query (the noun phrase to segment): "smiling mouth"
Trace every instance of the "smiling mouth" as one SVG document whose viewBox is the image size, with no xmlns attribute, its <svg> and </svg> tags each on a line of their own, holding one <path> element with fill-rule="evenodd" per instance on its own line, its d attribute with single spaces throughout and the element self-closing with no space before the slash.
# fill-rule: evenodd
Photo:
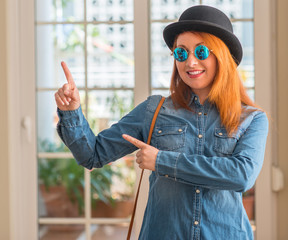
<svg viewBox="0 0 288 240">
<path fill-rule="evenodd" d="M 205 72 L 205 70 L 201 70 L 203 71 L 190 71 L 186 72 L 189 74 L 187 75 L 195 76 L 199 75 Z"/>
</svg>

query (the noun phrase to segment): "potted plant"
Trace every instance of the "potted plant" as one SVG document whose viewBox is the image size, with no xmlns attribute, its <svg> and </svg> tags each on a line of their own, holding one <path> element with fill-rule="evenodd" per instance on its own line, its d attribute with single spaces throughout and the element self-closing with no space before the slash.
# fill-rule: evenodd
<svg viewBox="0 0 288 240">
<path fill-rule="evenodd" d="M 252 188 L 251 189 L 243 193 L 243 200 L 242 198 L 244 208 L 245 208 L 247 215 L 250 221 L 255 219 L 255 205 L 254 207 L 255 201 L 255 190 L 256 189 Z"/>
<path fill-rule="evenodd" d="M 46 208 L 46 215 L 49 217 L 76 217 L 84 215 L 84 169 L 78 165 L 73 158 L 63 159 L 58 158 L 52 159 L 39 158 L 38 170 L 40 186 L 39 185 L 41 197 L 45 200 L 44 201 Z M 113 197 L 112 187 L 114 178 L 117 178 L 123 181 L 126 179 L 122 173 L 120 168 L 108 164 L 99 169 L 94 169 L 91 173 L 91 191 L 92 213 L 96 218 L 99 214 L 95 214 L 103 204 L 112 209 L 116 207 L 117 203 L 129 198 L 131 201 L 132 191 L 132 184 L 131 187 L 131 195 L 128 197 L 124 195 Z M 48 141 L 43 141 L 41 144 L 41 149 L 45 149 L 45 152 L 69 152 L 68 148 L 63 144 L 57 147 Z"/>
</svg>

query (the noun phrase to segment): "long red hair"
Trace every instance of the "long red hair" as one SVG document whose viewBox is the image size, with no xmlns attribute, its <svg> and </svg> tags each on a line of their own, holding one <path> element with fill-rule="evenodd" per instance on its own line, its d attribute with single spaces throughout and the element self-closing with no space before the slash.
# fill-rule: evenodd
<svg viewBox="0 0 288 240">
<path fill-rule="evenodd" d="M 259 108 L 249 97 L 237 71 L 237 66 L 228 48 L 224 42 L 217 37 L 211 34 L 200 32 L 192 32 L 198 35 L 204 40 L 206 46 L 211 49 L 217 60 L 217 68 L 216 73 L 211 90 L 208 96 L 208 101 L 213 104 L 215 104 L 219 112 L 222 125 L 226 128 L 228 134 L 233 133 L 238 127 L 240 123 L 240 118 L 242 111 L 242 104 Z M 191 88 L 183 82 L 178 72 L 175 59 L 172 73 L 170 89 L 172 100 L 176 108 L 181 107 L 190 110 L 189 104 L 191 97 Z M 176 47 L 177 36 L 173 47 L 173 51 Z"/>
</svg>

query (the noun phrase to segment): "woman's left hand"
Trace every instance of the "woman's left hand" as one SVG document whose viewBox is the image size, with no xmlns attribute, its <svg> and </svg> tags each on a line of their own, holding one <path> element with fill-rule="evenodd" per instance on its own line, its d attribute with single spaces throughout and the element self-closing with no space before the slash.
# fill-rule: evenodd
<svg viewBox="0 0 288 240">
<path fill-rule="evenodd" d="M 150 170 L 155 171 L 155 166 L 157 155 L 159 151 L 158 149 L 143 142 L 135 138 L 125 134 L 123 134 L 122 137 L 126 140 L 133 144 L 135 146 L 140 149 L 137 153 L 136 156 L 136 161 L 141 169 L 146 169 Z"/>
</svg>

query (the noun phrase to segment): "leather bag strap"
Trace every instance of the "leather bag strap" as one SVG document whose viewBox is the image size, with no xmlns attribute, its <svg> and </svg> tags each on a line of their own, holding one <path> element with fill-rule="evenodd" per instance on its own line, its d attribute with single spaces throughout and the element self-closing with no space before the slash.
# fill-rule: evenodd
<svg viewBox="0 0 288 240">
<path fill-rule="evenodd" d="M 135 201 L 131 218 L 128 232 L 127 236 L 127 240 L 130 240 L 132 230 L 134 221 L 135 215 L 138 199 L 140 188 L 144 171 L 144 169 L 142 169 L 138 186 L 136 196 Z M 165 97 L 162 97 L 154 113 L 154 114 L 150 127 L 147 143 L 148 144 L 150 145 L 151 140 L 153 131 L 156 121 L 158 114 L 162 105 L 165 100 Z"/>
</svg>

